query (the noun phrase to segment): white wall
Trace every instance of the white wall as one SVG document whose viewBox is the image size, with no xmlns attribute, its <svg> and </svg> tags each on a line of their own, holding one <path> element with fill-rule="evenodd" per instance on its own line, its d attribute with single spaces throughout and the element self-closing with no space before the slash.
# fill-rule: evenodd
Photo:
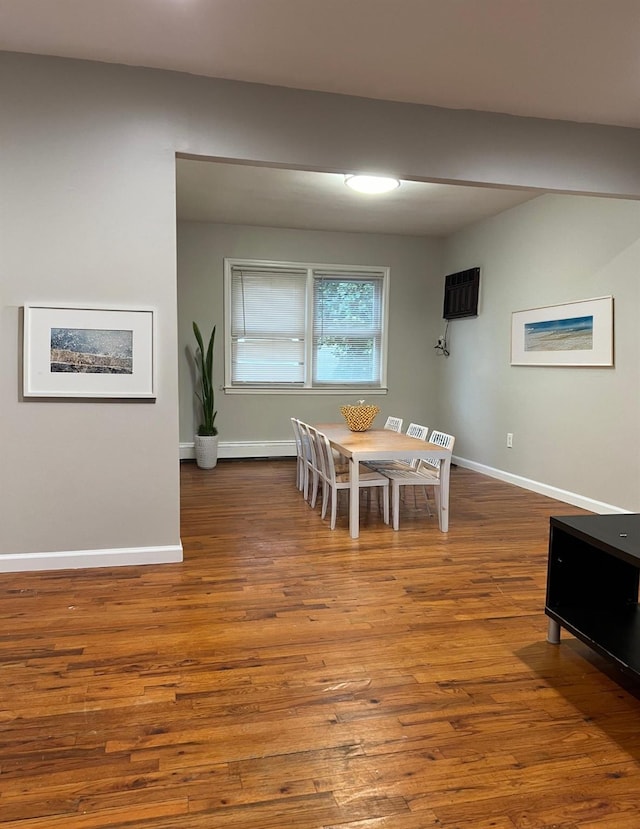
<svg viewBox="0 0 640 829">
<path fill-rule="evenodd" d="M 194 400 L 192 378 L 186 349 L 193 349 L 192 322 L 194 318 L 206 332 L 216 323 L 215 380 L 220 388 L 223 383 L 224 320 L 223 315 L 223 259 L 231 257 L 390 267 L 388 394 L 366 398 L 381 408 L 376 424 L 390 414 L 428 424 L 434 421 L 437 396 L 431 394 L 432 331 L 442 312 L 441 267 L 441 243 L 437 240 L 403 236 L 292 230 L 215 224 L 180 222 L 178 226 L 178 278 L 180 405 L 180 441 L 192 443 L 199 408 Z M 216 398 L 221 454 L 226 456 L 245 455 L 244 445 L 250 444 L 246 454 L 277 454 L 279 441 L 291 445 L 293 438 L 290 421 L 292 415 L 314 422 L 341 420 L 339 405 L 355 401 L 354 396 L 294 394 L 225 394 L 219 389 Z"/>
<path fill-rule="evenodd" d="M 140 87 L 123 85 L 99 67 L 87 72 L 73 62 L 24 60 L 0 64 L 0 145 L 1 213 L 0 273 L 2 289 L 0 395 L 2 438 L 0 473 L 0 569 L 14 569 L 173 560 L 180 560 L 178 450 L 174 159 L 173 142 L 156 106 L 147 106 Z M 156 402 L 23 399 L 21 392 L 21 306 L 31 303 L 72 303 L 154 307 L 158 318 L 158 394 Z"/>
<path fill-rule="evenodd" d="M 481 265 L 481 310 L 477 318 L 452 321 L 449 331 L 451 357 L 438 363 L 438 387 L 442 394 L 444 420 L 457 438 L 456 455 L 470 462 L 544 484 L 595 501 L 618 508 L 640 512 L 640 328 L 638 324 L 640 256 L 640 203 L 628 201 L 570 196 L 542 196 L 448 238 L 446 245 L 446 272 Z M 614 296 L 615 368 L 582 368 L 510 366 L 510 335 L 511 311 L 609 295 Z M 513 449 L 506 449 L 506 432 L 514 433 Z"/>
<path fill-rule="evenodd" d="M 179 555 L 178 394 L 176 316 L 174 154 L 181 153 L 343 172 L 358 168 L 389 169 L 406 178 L 487 183 L 640 196 L 640 160 L 637 131 L 442 109 L 195 77 L 187 74 L 12 53 L 0 53 L 0 408 L 0 569 L 69 565 L 75 551 L 90 551 L 76 560 L 80 563 L 104 563 L 111 551 L 128 550 L 148 561 Z M 20 307 L 33 302 L 123 303 L 157 308 L 159 341 L 158 399 L 154 404 L 22 400 Z"/>
</svg>

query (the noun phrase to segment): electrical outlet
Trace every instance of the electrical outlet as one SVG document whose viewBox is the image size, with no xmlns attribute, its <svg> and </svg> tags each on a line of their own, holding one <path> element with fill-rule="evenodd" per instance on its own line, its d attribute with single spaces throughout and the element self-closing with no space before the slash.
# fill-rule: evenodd
<svg viewBox="0 0 640 829">
<path fill-rule="evenodd" d="M 506 442 L 507 448 L 513 448 L 513 433 L 507 433 L 507 440 Z"/>
</svg>

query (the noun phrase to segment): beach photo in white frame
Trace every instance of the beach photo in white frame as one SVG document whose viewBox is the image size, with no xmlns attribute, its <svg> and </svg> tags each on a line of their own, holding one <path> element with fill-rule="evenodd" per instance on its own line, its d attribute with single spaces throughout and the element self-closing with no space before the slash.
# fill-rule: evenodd
<svg viewBox="0 0 640 829">
<path fill-rule="evenodd" d="M 155 398 L 155 322 L 153 309 L 73 306 L 27 305 L 24 310 L 23 392 L 25 397 L 141 398 Z"/>
<path fill-rule="evenodd" d="M 511 324 L 511 365 L 558 366 L 595 366 L 604 367 L 613 365 L 613 297 L 608 296 L 513 312 Z"/>
</svg>

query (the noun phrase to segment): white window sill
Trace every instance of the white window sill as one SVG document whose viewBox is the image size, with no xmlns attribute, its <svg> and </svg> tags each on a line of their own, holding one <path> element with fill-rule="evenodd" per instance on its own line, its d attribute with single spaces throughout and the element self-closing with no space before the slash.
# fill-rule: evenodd
<svg viewBox="0 0 640 829">
<path fill-rule="evenodd" d="M 388 393 L 388 388 L 369 388 L 353 387 L 331 388 L 306 388 L 298 387 L 294 388 L 278 387 L 225 387 L 221 390 L 226 394 L 255 395 L 292 395 L 296 396 L 317 395 L 324 395 L 345 396 L 354 397 L 358 399 L 365 399 L 376 396 L 382 396 Z"/>
</svg>

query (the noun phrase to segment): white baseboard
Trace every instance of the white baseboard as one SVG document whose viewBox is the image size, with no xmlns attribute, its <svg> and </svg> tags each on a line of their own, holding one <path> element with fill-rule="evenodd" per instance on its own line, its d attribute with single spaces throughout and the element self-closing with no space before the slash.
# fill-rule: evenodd
<svg viewBox="0 0 640 829">
<path fill-rule="evenodd" d="M 480 473 L 546 496 L 598 514 L 620 514 L 629 513 L 630 511 L 619 507 L 592 499 L 564 490 L 526 478 L 453 455 L 452 462 L 459 466 L 473 470 Z"/>
<path fill-rule="evenodd" d="M 631 511 L 589 498 L 517 475 L 453 455 L 453 462 L 462 467 L 468 468 L 488 476 L 598 514 L 623 514 Z M 295 441 L 249 442 L 219 442 L 218 458 L 282 457 L 296 455 Z M 180 443 L 180 459 L 194 459 L 194 443 Z"/>
<path fill-rule="evenodd" d="M 254 442 L 236 441 L 220 441 L 218 445 L 218 457 L 222 459 L 234 458 L 271 457 L 296 456 L 296 448 L 294 439 L 285 441 Z M 193 442 L 180 443 L 179 456 L 181 460 L 195 459 Z"/>
<path fill-rule="evenodd" d="M 183 551 L 182 544 L 168 546 L 142 547 L 132 548 L 120 548 L 96 550 L 60 551 L 0 555 L 0 572 L 13 572 L 55 570 L 155 564 L 178 563 L 183 561 Z"/>
</svg>

